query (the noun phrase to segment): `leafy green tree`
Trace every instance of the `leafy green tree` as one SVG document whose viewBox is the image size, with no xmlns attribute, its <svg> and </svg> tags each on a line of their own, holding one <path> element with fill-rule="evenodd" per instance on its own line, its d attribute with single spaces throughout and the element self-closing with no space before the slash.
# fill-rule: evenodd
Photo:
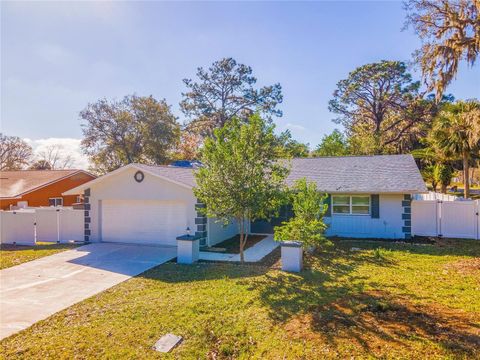
<svg viewBox="0 0 480 360">
<path fill-rule="evenodd" d="M 320 193 L 317 189 L 316 183 L 312 182 L 307 182 L 304 178 L 296 181 L 295 185 L 291 191 L 291 200 L 294 216 L 280 226 L 275 227 L 274 238 L 279 241 L 293 240 L 302 242 L 307 247 L 312 246 L 317 247 L 329 243 L 324 234 L 328 226 L 324 223 L 323 218 L 326 212 L 328 205 L 324 203 L 327 195 Z"/>
<path fill-rule="evenodd" d="M 308 157 L 310 153 L 309 144 L 302 143 L 292 138 L 291 131 L 287 130 L 283 132 L 278 136 L 278 145 L 280 149 L 281 156 L 285 158 L 299 158 Z"/>
<path fill-rule="evenodd" d="M 32 156 L 32 147 L 26 142 L 22 139 L 16 136 L 10 136 L 0 133 L 0 170 L 18 170 L 23 168 L 28 165 L 29 161 Z"/>
<path fill-rule="evenodd" d="M 283 190 L 286 177 L 289 171 L 285 164 L 279 160 L 280 154 L 276 135 L 274 133 L 274 125 L 266 123 L 259 115 L 253 115 L 246 124 L 236 118 L 226 123 L 224 127 L 216 129 L 212 138 L 207 138 L 203 147 L 201 161 L 203 165 L 195 173 L 197 187 L 193 190 L 198 199 L 207 205 L 202 211 L 209 217 L 214 217 L 227 224 L 233 218 L 239 226 L 240 242 L 240 259 L 244 261 L 244 248 L 248 238 L 249 223 L 257 219 L 267 219 L 276 213 L 283 199 Z"/>
<path fill-rule="evenodd" d="M 453 177 L 454 172 L 452 167 L 448 164 L 442 163 L 438 163 L 435 165 L 434 172 L 434 177 L 436 180 L 441 186 L 441 192 L 445 194 L 447 192 L 447 188 L 450 184 Z"/>
<path fill-rule="evenodd" d="M 430 90 L 436 90 L 437 100 L 441 98 L 442 94 L 457 74 L 459 64 L 464 60 L 472 67 L 480 51 L 480 1 L 474 0 L 407 0 L 406 4 L 407 16 L 406 26 L 412 25 L 422 42 L 422 46 L 414 55 L 416 61 L 420 66 L 424 77 Z"/>
<path fill-rule="evenodd" d="M 438 183 L 437 178 L 435 174 L 435 165 L 431 164 L 428 164 L 421 169 L 421 174 L 423 178 L 423 179 L 426 183 L 430 183 L 434 192 L 438 191 L 437 190 Z"/>
<path fill-rule="evenodd" d="M 432 102 L 425 100 L 419 92 L 419 82 L 414 82 L 404 63 L 396 61 L 382 61 L 359 67 L 350 73 L 347 78 L 338 82 L 337 87 L 333 94 L 333 98 L 329 103 L 329 110 L 341 116 L 333 121 L 344 126 L 348 137 L 356 138 L 354 150 L 366 153 L 378 154 L 382 153 L 397 152 L 401 148 L 406 148 L 404 143 L 418 133 L 420 124 L 431 120 Z"/>
<path fill-rule="evenodd" d="M 313 156 L 344 156 L 349 154 L 348 144 L 345 137 L 339 130 L 335 129 L 331 134 L 324 135 L 320 143 L 312 153 Z"/>
<path fill-rule="evenodd" d="M 170 108 L 164 100 L 156 100 L 152 96 L 144 97 L 130 95 L 119 101 L 109 101 L 102 99 L 88 106 L 80 112 L 80 118 L 85 122 L 82 126 L 84 137 L 82 141 L 83 151 L 89 156 L 93 166 L 93 170 L 98 173 L 106 173 L 133 162 L 149 164 L 165 164 L 173 157 L 173 152 L 178 142 L 180 134 L 180 128 L 176 118 L 172 113 Z"/>
<path fill-rule="evenodd" d="M 464 197 L 468 198 L 470 194 L 469 168 L 472 160 L 480 157 L 480 103 L 476 100 L 472 100 L 466 102 L 460 101 L 445 106 L 436 119 L 433 127 L 431 136 L 434 140 L 433 145 L 438 151 L 443 153 L 445 157 L 462 160 L 464 184 Z"/>
<path fill-rule="evenodd" d="M 244 121 L 255 112 L 268 119 L 272 116 L 282 116 L 282 111 L 276 107 L 283 101 L 282 90 L 280 84 L 255 88 L 257 80 L 252 74 L 252 68 L 246 65 L 237 63 L 234 58 L 224 58 L 213 63 L 207 70 L 201 67 L 197 69 L 197 80 L 187 79 L 182 80 L 188 89 L 187 93 L 182 93 L 183 99 L 180 104 L 181 110 L 190 121 L 187 128 L 204 136 L 210 136 L 215 128 L 223 127 L 226 122 L 234 117 Z"/>
</svg>

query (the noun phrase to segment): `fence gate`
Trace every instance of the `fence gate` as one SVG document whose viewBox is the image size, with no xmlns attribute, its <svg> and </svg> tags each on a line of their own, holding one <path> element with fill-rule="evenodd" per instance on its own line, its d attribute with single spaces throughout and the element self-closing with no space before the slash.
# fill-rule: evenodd
<svg viewBox="0 0 480 360">
<path fill-rule="evenodd" d="M 18 211 L 8 212 L 0 211 L 0 243 L 5 244 L 35 245 L 35 234 L 34 230 L 35 214 L 33 211 Z"/>
<path fill-rule="evenodd" d="M 480 239 L 480 201 L 450 201 L 428 200 L 412 200 L 412 234 L 422 236 L 439 236 L 455 238 Z"/>
</svg>

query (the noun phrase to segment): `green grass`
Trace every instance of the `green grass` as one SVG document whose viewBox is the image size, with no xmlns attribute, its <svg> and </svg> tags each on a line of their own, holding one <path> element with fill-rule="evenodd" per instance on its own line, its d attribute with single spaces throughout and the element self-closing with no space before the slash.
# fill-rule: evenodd
<svg viewBox="0 0 480 360">
<path fill-rule="evenodd" d="M 373 241 L 344 241 L 337 241 L 332 249 L 307 257 L 305 270 L 299 274 L 290 274 L 279 271 L 278 264 L 271 266 L 200 263 L 192 266 L 167 263 L 69 308 L 1 342 L 1 352 L 5 358 L 139 358 L 179 358 L 183 359 L 226 358 L 282 359 L 357 358 L 460 358 L 471 359 L 480 357 L 480 268 L 478 263 L 480 241 L 444 241 L 431 245 L 418 245 Z M 151 349 L 156 340 L 166 332 L 183 336 L 184 342 L 171 353 L 162 356 Z M 352 247 L 362 248 L 352 252 Z"/>
<path fill-rule="evenodd" d="M 28 246 L 4 244 L 0 244 L 0 269 L 4 269 L 30 261 L 39 258 L 77 247 L 79 245 L 71 244 L 41 243 L 34 246 Z"/>
</svg>

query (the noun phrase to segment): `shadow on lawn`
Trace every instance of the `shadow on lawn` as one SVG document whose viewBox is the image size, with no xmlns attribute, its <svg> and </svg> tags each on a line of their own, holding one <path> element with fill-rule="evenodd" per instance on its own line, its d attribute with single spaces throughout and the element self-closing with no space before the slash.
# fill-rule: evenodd
<svg viewBox="0 0 480 360">
<path fill-rule="evenodd" d="M 411 342 L 416 341 L 422 344 L 434 343 L 440 346 L 442 353 L 465 356 L 473 358 L 479 355 L 480 343 L 480 335 L 479 326 L 472 315 L 435 306 L 422 307 L 411 304 L 408 299 L 400 299 L 381 292 L 369 292 L 344 297 L 328 304 L 312 307 L 308 312 L 294 318 L 286 324 L 287 330 L 295 336 L 300 336 L 312 340 L 317 339 L 337 348 L 347 345 L 352 345 L 373 356 L 392 355 L 398 350 L 402 351 L 411 347 Z"/>
<path fill-rule="evenodd" d="M 335 349 L 354 348 L 361 354 L 367 353 L 372 356 L 392 356 L 398 350 L 403 356 L 415 341 L 415 346 L 423 346 L 427 349 L 431 348 L 430 342 L 439 345 L 439 353 L 466 356 L 470 358 L 480 355 L 480 326 L 474 315 L 434 305 L 428 306 L 413 305 L 411 297 L 401 299 L 382 291 L 365 291 L 364 284 L 367 279 L 354 275 L 354 269 L 366 263 L 374 263 L 380 272 L 384 266 L 396 266 L 395 262 L 387 258 L 377 257 L 370 252 L 351 252 L 341 247 L 337 247 L 332 251 L 307 257 L 306 270 L 299 274 L 276 273 L 272 272 L 250 282 L 251 288 L 259 291 L 262 303 L 266 305 L 273 321 L 283 325 L 291 337 L 304 341 L 316 341 L 322 344 L 327 344 Z"/>
<path fill-rule="evenodd" d="M 239 279 L 260 276 L 266 274 L 269 269 L 267 266 L 253 266 L 250 264 L 241 265 L 237 263 L 216 263 L 212 262 L 198 263 L 191 265 L 183 265 L 173 262 L 169 262 L 149 270 L 137 276 L 143 278 L 157 280 L 169 283 L 175 283 L 205 281 L 221 279 Z"/>
</svg>

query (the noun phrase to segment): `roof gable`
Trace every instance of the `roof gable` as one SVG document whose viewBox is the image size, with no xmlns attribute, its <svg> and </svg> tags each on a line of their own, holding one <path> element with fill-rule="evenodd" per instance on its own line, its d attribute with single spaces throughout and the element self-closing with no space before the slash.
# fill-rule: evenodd
<svg viewBox="0 0 480 360">
<path fill-rule="evenodd" d="M 0 171 L 0 198 L 16 198 L 20 197 L 24 194 L 34 191 L 79 173 L 84 173 L 90 176 L 94 176 L 83 170 L 74 169 L 72 170 L 29 170 L 7 171 Z"/>
</svg>

